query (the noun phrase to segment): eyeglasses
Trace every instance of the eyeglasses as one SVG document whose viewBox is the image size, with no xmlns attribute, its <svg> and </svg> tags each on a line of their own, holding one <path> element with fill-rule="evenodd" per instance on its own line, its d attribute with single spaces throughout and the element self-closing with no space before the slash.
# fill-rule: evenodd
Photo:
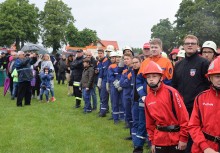
<svg viewBox="0 0 220 153">
<path fill-rule="evenodd" d="M 187 46 L 191 45 L 194 46 L 192 45 L 197 45 L 197 43 L 191 43 L 187 42 L 183 44 Z"/>
</svg>

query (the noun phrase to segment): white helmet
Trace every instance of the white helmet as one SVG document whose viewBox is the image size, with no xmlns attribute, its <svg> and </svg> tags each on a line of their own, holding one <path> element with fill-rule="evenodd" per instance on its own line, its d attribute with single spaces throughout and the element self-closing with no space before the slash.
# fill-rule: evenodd
<svg viewBox="0 0 220 153">
<path fill-rule="evenodd" d="M 110 57 L 114 57 L 118 56 L 117 52 L 113 51 L 110 53 Z"/>
<path fill-rule="evenodd" d="M 177 57 L 181 57 L 185 58 L 185 50 L 180 50 L 177 55 Z"/>
<path fill-rule="evenodd" d="M 117 52 L 117 56 L 122 57 L 123 55 L 123 51 L 119 50 Z"/>
<path fill-rule="evenodd" d="M 167 58 L 168 58 L 167 52 L 166 54 L 163 50 L 161 53 L 162 57 Z"/>
<path fill-rule="evenodd" d="M 123 48 L 123 53 L 124 51 L 124 50 L 128 50 L 132 51 L 132 48 L 130 46 L 126 46 Z"/>
<path fill-rule="evenodd" d="M 211 41 L 207 41 L 203 43 L 202 48 L 202 49 L 205 48 L 209 48 L 213 49 L 216 54 L 217 52 L 217 44 L 216 46 L 215 42 Z"/>
<path fill-rule="evenodd" d="M 115 51 L 115 50 L 113 45 L 109 45 L 107 46 L 105 51 L 107 52 L 107 51 L 111 52 Z"/>
</svg>

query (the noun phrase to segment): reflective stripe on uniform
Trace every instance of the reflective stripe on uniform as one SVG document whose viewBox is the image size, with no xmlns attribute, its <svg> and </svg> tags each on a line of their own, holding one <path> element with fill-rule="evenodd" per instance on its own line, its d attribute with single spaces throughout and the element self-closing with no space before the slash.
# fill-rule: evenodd
<svg viewBox="0 0 220 153">
<path fill-rule="evenodd" d="M 83 99 L 79 97 L 75 97 L 76 100 L 81 100 Z"/>
<path fill-rule="evenodd" d="M 144 107 L 144 103 L 140 103 L 139 101 L 139 107 Z"/>
<path fill-rule="evenodd" d="M 136 133 L 131 133 L 132 135 L 136 135 Z"/>
<path fill-rule="evenodd" d="M 143 136 L 136 135 L 136 137 L 142 139 L 146 139 L 146 137 L 141 137 Z"/>
<path fill-rule="evenodd" d="M 102 110 L 106 110 L 108 108 L 101 108 Z"/>
<path fill-rule="evenodd" d="M 139 91 L 143 89 L 143 86 L 139 86 L 141 87 L 137 88 L 137 91 Z"/>
<path fill-rule="evenodd" d="M 111 112 L 114 114 L 120 114 L 120 112 Z"/>
<path fill-rule="evenodd" d="M 74 81 L 73 84 L 75 86 L 80 86 L 80 82 L 78 82 Z"/>
</svg>

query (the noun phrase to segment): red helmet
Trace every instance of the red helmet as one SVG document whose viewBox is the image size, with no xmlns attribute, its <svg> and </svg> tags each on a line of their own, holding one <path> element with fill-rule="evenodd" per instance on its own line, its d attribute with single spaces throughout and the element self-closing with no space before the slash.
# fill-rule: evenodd
<svg viewBox="0 0 220 153">
<path fill-rule="evenodd" d="M 217 56 L 215 60 L 214 58 L 214 62 L 213 60 L 212 62 L 209 66 L 207 75 L 208 74 L 209 75 L 216 74 L 220 74 L 220 56 Z"/>
<path fill-rule="evenodd" d="M 146 49 L 150 49 L 150 43 L 146 43 L 143 45 L 143 49 L 148 48 Z"/>
<path fill-rule="evenodd" d="M 154 74 L 154 73 L 158 74 L 162 74 L 163 76 L 163 71 L 161 67 L 156 63 L 152 61 L 150 61 L 148 65 L 147 65 L 143 74 L 145 76 L 148 74 Z"/>
<path fill-rule="evenodd" d="M 170 55 L 177 54 L 178 54 L 179 50 L 178 48 L 174 48 L 170 54 Z"/>
</svg>

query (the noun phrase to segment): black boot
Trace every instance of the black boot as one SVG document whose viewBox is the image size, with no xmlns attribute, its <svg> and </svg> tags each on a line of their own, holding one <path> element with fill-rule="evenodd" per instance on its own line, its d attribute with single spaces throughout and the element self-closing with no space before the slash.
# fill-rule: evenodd
<svg viewBox="0 0 220 153">
<path fill-rule="evenodd" d="M 76 103 L 75 108 L 79 108 L 80 106 L 81 101 L 77 99 L 76 98 Z"/>
<path fill-rule="evenodd" d="M 133 153 L 143 153 L 143 148 L 141 147 L 135 147 L 133 151 Z"/>
</svg>

